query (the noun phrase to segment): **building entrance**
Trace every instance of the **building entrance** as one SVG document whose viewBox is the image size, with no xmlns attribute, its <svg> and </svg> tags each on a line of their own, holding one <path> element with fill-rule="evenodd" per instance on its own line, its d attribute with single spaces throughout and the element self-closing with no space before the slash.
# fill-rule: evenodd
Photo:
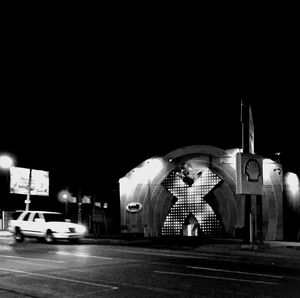
<svg viewBox="0 0 300 298">
<path fill-rule="evenodd" d="M 186 219 L 183 225 L 183 230 L 182 235 L 185 236 L 194 236 L 196 237 L 204 235 L 200 228 L 200 226 L 195 216 L 191 213 L 190 213 L 188 217 Z"/>
</svg>

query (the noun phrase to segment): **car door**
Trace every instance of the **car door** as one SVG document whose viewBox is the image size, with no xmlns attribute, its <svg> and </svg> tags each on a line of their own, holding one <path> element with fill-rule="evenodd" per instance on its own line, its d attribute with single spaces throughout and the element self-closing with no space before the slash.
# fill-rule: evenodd
<svg viewBox="0 0 300 298">
<path fill-rule="evenodd" d="M 30 235 L 33 236 L 42 236 L 43 234 L 43 220 L 38 212 L 35 212 L 29 217 L 28 224 L 30 231 Z"/>
<path fill-rule="evenodd" d="M 26 235 L 30 234 L 31 230 L 31 225 L 29 220 L 31 216 L 32 218 L 32 214 L 31 212 L 27 212 L 20 221 L 19 224 L 23 234 Z"/>
</svg>

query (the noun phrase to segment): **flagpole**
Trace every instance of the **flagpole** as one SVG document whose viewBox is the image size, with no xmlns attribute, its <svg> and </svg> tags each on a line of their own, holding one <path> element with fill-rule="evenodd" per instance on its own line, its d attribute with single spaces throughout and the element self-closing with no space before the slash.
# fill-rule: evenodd
<svg viewBox="0 0 300 298">
<path fill-rule="evenodd" d="M 248 112 L 249 122 L 248 120 L 249 126 L 249 140 L 248 138 L 249 146 L 249 153 L 254 154 L 254 129 L 252 113 L 251 107 L 250 104 L 248 108 Z"/>
<path fill-rule="evenodd" d="M 241 98 L 241 114 L 242 136 L 242 149 L 243 153 L 250 153 L 249 150 L 249 105 L 243 101 L 243 98 Z M 252 223 L 251 206 L 251 195 L 247 194 L 244 194 L 244 243 L 247 244 L 251 244 L 253 237 L 252 230 L 253 232 L 252 226 L 251 228 Z"/>
<path fill-rule="evenodd" d="M 244 103 L 243 105 L 243 100 L 241 97 L 241 107 L 240 114 L 241 130 L 241 147 L 244 152 L 244 130 L 243 115 Z"/>
<path fill-rule="evenodd" d="M 263 217 L 262 206 L 262 202 L 263 198 L 261 194 L 252 194 L 246 193 L 240 195 L 242 201 L 244 201 L 244 243 L 242 247 L 255 249 L 257 245 L 263 243 L 262 225 Z M 242 138 L 242 147 L 243 153 L 248 155 L 255 154 L 254 145 L 254 129 L 252 113 L 251 107 L 249 103 L 242 100 L 241 98 L 241 116 Z"/>
</svg>

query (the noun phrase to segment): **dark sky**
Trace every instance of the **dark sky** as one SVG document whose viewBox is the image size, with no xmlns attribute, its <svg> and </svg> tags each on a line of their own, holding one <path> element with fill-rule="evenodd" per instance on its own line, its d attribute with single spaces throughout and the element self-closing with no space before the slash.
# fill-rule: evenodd
<svg viewBox="0 0 300 298">
<path fill-rule="evenodd" d="M 28 26 L 11 28 L 5 39 L 2 60 L 1 139 L 0 152 L 9 152 L 15 156 L 17 166 L 48 170 L 55 190 L 68 186 L 75 190 L 80 178 L 86 189 L 106 189 L 107 194 L 117 185 L 118 179 L 147 158 L 157 155 L 163 155 L 182 146 L 201 144 L 213 145 L 225 149 L 239 147 L 241 143 L 240 122 L 240 103 L 242 97 L 251 104 L 255 129 L 255 147 L 257 155 L 272 156 L 275 152 L 282 151 L 282 158 L 290 170 L 300 173 L 298 120 L 299 110 L 297 103 L 299 98 L 299 47 L 293 34 L 280 26 L 267 26 L 263 29 L 231 30 L 222 26 L 190 27 L 168 23 L 161 26 L 153 26 L 150 22 L 145 25 L 129 22 L 96 23 L 87 25 L 64 22 L 58 26 L 51 23 L 41 27 L 33 23 Z"/>
</svg>

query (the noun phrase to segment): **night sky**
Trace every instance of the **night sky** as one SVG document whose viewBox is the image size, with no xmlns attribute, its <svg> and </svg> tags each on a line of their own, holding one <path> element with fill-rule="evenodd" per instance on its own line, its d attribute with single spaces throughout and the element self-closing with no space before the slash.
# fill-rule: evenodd
<svg viewBox="0 0 300 298">
<path fill-rule="evenodd" d="M 118 179 L 147 158 L 165 154 L 182 146 L 195 145 L 210 145 L 226 149 L 241 147 L 240 110 L 241 97 L 251 104 L 255 130 L 255 152 L 271 159 L 275 152 L 281 152 L 283 165 L 286 169 L 300 174 L 298 121 L 299 113 L 298 101 L 299 97 L 299 48 L 294 37 L 287 30 L 277 27 L 267 27 L 263 30 L 231 31 L 221 27 L 209 27 L 193 28 L 168 24 L 164 26 L 139 26 L 133 23 L 117 24 L 113 22 L 98 27 L 75 25 L 65 22 L 62 26 L 39 26 L 31 24 L 30 29 L 17 26 L 7 34 L 2 60 L 1 131 L 0 152 L 7 152 L 16 158 L 16 166 L 50 171 L 51 196 L 55 196 L 60 189 L 68 187 L 76 196 L 80 182 L 83 193 L 95 193 L 99 196 L 108 196 L 118 188 Z"/>
</svg>

